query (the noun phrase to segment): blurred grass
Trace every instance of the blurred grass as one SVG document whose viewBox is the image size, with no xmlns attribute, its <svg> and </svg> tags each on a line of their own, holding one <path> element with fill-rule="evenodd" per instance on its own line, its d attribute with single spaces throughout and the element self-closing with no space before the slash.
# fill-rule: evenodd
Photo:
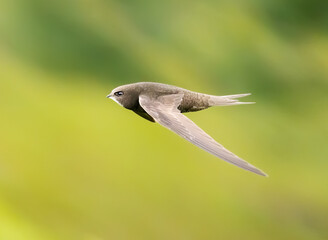
<svg viewBox="0 0 328 240">
<path fill-rule="evenodd" d="M 328 214 L 327 167 L 328 105 L 328 46 L 326 26 L 325 3 L 320 1 L 313 3 L 316 7 L 309 8 L 300 1 L 281 3 L 250 1 L 165 1 L 65 1 L 17 0 L 0 2 L 0 134 L 0 239 L 11 239 L 242 239 L 326 239 Z M 257 101 L 256 105 L 209 109 L 203 112 L 187 115 L 226 147 L 270 174 L 268 179 L 253 175 L 218 160 L 161 127 L 146 121 L 105 98 L 109 91 L 118 85 L 136 81 L 155 81 L 173 84 L 193 90 L 222 95 L 247 92 L 254 93 L 248 100 Z M 289 12 L 295 13 L 297 18 L 289 17 Z M 312 20 L 313 11 L 318 14 Z"/>
</svg>

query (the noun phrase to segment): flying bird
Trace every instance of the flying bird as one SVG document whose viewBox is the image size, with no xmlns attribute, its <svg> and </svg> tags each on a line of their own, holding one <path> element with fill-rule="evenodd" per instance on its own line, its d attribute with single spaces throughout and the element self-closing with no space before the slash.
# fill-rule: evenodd
<svg viewBox="0 0 328 240">
<path fill-rule="evenodd" d="M 267 174 L 234 154 L 222 146 L 182 113 L 199 111 L 214 106 L 227 106 L 243 104 L 251 104 L 254 102 L 239 102 L 238 98 L 244 97 L 250 95 L 249 93 L 223 96 L 215 96 L 191 91 L 175 86 L 165 84 L 149 82 L 140 82 L 136 83 L 123 85 L 116 88 L 107 96 L 125 108 L 133 111 L 140 116 L 152 122 L 156 122 L 174 132 L 195 145 L 219 158 L 244 169 L 263 176 L 267 176 Z"/>
</svg>

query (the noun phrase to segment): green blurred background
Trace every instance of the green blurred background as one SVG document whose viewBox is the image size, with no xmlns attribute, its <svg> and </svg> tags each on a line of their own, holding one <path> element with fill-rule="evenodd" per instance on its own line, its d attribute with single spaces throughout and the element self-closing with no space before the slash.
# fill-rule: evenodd
<svg viewBox="0 0 328 240">
<path fill-rule="evenodd" d="M 121 240 L 170 239 L 188 240 L 245 239 L 328 239 L 328 146 L 328 2 L 323 0 L 268 0 L 199 1 L 101 0 L 0 0 L 0 240 L 70 239 L 85 240 L 117 239 Z M 137 81 L 152 81 L 172 84 L 192 90 L 218 95 L 235 94 L 249 92 L 254 94 L 244 100 L 257 101 L 255 105 L 215 108 L 187 115 L 227 148 L 267 172 L 271 177 L 264 178 L 232 166 L 199 149 L 158 125 L 152 124 L 104 97 L 116 86 Z"/>
</svg>

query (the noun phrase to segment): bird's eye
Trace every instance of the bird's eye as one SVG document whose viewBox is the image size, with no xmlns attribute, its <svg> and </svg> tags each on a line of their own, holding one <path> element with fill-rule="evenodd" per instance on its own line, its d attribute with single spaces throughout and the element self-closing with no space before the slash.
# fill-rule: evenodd
<svg viewBox="0 0 328 240">
<path fill-rule="evenodd" d="M 124 94 L 123 91 L 117 91 L 119 92 L 115 92 L 114 95 L 117 96 L 122 96 Z"/>
</svg>

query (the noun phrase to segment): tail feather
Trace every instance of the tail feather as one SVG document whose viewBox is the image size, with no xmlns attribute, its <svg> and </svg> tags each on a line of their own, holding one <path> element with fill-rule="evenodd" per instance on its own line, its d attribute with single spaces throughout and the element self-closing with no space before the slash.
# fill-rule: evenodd
<svg viewBox="0 0 328 240">
<path fill-rule="evenodd" d="M 251 95 L 251 93 L 247 93 L 245 94 L 240 94 L 221 96 L 210 96 L 209 102 L 210 106 L 228 106 L 232 105 L 249 104 L 253 104 L 256 102 L 239 102 L 238 99 L 239 98 L 245 97 Z"/>
</svg>

